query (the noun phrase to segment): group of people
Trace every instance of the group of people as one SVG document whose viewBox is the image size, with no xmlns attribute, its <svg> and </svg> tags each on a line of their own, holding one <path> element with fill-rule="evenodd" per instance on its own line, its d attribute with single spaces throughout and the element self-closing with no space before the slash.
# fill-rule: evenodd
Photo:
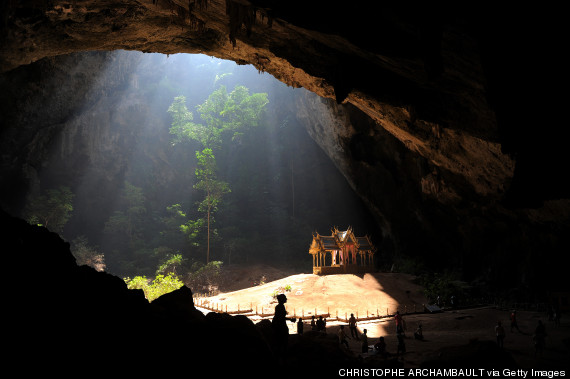
<svg viewBox="0 0 570 379">
<path fill-rule="evenodd" d="M 535 348 L 535 352 L 537 355 L 541 355 L 543 351 L 545 343 L 545 339 L 547 335 L 545 327 L 541 320 L 539 320 L 532 336 L 533 342 Z M 498 346 L 502 349 L 504 346 L 504 341 L 506 337 L 505 329 L 501 322 L 502 321 L 498 321 L 495 327 L 495 332 Z M 510 315 L 510 331 L 513 332 L 516 330 L 517 332 L 522 333 L 523 332 L 519 329 L 516 310 L 513 310 Z"/>
<path fill-rule="evenodd" d="M 322 332 L 326 333 L 326 319 L 324 319 L 321 315 L 317 320 L 314 315 L 313 315 L 311 319 L 311 330 L 316 331 Z"/>
<path fill-rule="evenodd" d="M 287 300 L 284 294 L 277 296 L 278 304 L 275 308 L 275 314 L 272 323 L 274 329 L 276 342 L 278 351 L 284 352 L 287 346 L 288 333 L 287 321 L 296 322 L 296 318 L 287 318 L 287 313 L 284 305 Z M 354 338 L 356 340 L 361 341 L 361 353 L 368 353 L 370 349 L 368 342 L 367 329 L 363 329 L 362 335 L 358 334 L 356 317 L 352 313 L 348 320 L 348 324 L 350 332 L 350 338 L 346 332 L 342 324 L 337 332 L 338 336 L 339 344 L 349 349 L 348 339 Z M 406 351 L 405 338 L 405 322 L 398 310 L 394 317 L 396 329 L 397 342 L 398 340 L 396 355 L 404 354 Z M 536 354 L 542 354 L 547 334 L 543 323 L 539 320 L 537 325 L 534 331 L 533 338 Z M 373 346 L 373 353 L 386 357 L 389 355 L 387 351 L 385 338 L 382 335 Z M 326 320 L 321 316 L 317 319 L 312 315 L 311 324 L 311 330 L 326 333 Z M 495 327 L 495 332 L 499 348 L 503 348 L 506 335 L 505 328 L 499 320 Z M 510 331 L 522 333 L 519 329 L 516 310 L 513 310 L 510 315 Z M 421 322 L 414 333 L 414 339 L 420 340 L 424 339 Z M 297 323 L 297 330 L 298 334 L 303 334 L 303 322 L 300 318 Z"/>
<path fill-rule="evenodd" d="M 357 320 L 352 313 L 348 321 L 348 325 L 350 330 L 351 337 L 348 337 L 344 329 L 344 325 L 341 325 L 337 333 L 338 335 L 340 345 L 349 348 L 347 339 L 353 338 L 361 341 L 361 352 L 366 354 L 369 350 L 368 342 L 367 329 L 364 329 L 362 334 L 359 337 L 358 333 L 356 323 L 357 325 Z"/>
<path fill-rule="evenodd" d="M 367 329 L 363 329 L 361 336 L 358 333 L 356 325 L 357 324 L 356 319 L 352 313 L 348 321 L 348 325 L 350 330 L 350 338 L 346 333 L 343 325 L 341 325 L 338 332 L 339 344 L 348 348 L 348 344 L 347 339 L 353 338 L 361 341 L 361 353 L 368 353 L 370 349 L 368 340 Z M 405 337 L 405 323 L 401 315 L 398 310 L 394 317 L 396 324 L 396 334 L 398 342 L 396 353 L 397 356 L 406 352 Z M 384 336 L 380 336 L 377 342 L 373 346 L 372 353 L 385 357 L 390 355 L 387 351 L 387 344 Z M 423 333 L 421 323 L 414 333 L 414 338 L 421 340 L 423 340 Z"/>
</svg>

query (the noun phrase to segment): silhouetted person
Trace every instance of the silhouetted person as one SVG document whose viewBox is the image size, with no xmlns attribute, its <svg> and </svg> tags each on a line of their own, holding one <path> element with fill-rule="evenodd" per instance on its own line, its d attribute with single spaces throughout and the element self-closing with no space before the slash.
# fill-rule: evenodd
<svg viewBox="0 0 570 379">
<path fill-rule="evenodd" d="M 415 332 L 414 333 L 414 338 L 418 340 L 422 340 L 424 339 L 423 334 L 422 326 L 420 323 L 419 325 Z"/>
<path fill-rule="evenodd" d="M 396 333 L 399 334 L 404 334 L 404 325 L 403 327 L 404 322 L 402 316 L 401 316 L 399 311 L 397 311 L 395 316 L 396 326 Z"/>
<path fill-rule="evenodd" d="M 274 316 L 272 320 L 272 325 L 275 337 L 276 349 L 277 355 L 282 359 L 287 349 L 289 331 L 286 322 L 288 320 L 287 316 L 287 312 L 284 305 L 287 301 L 285 294 L 281 294 L 277 296 L 278 303 L 275 307 L 275 312 Z M 288 319 L 292 321 L 295 321 L 295 319 Z"/>
<path fill-rule="evenodd" d="M 303 334 L 303 330 L 304 326 L 301 318 L 299 318 L 297 325 L 297 332 L 300 336 L 301 335 Z"/>
<path fill-rule="evenodd" d="M 544 325 L 540 319 L 536 328 L 535 331 L 533 338 L 535 346 L 535 353 L 539 355 L 541 355 L 543 351 L 545 343 L 545 337 L 547 336 Z"/>
<path fill-rule="evenodd" d="M 551 321 L 553 320 L 554 314 L 554 309 L 552 305 L 549 305 L 547 311 L 548 320 Z"/>
<path fill-rule="evenodd" d="M 314 314 L 311 318 L 311 330 L 315 331 L 316 329 L 317 331 L 317 326 Z"/>
<path fill-rule="evenodd" d="M 349 349 L 349 345 L 347 341 L 348 336 L 347 338 L 345 331 L 344 330 L 344 325 L 341 325 L 337 334 L 338 334 L 339 344 L 341 345 L 345 345 L 347 349 Z"/>
<path fill-rule="evenodd" d="M 497 340 L 497 345 L 498 343 L 499 348 L 503 348 L 505 335 L 505 331 L 500 321 L 498 321 L 496 326 L 495 327 L 496 336 Z"/>
<path fill-rule="evenodd" d="M 362 353 L 368 353 L 368 344 L 367 329 L 364 329 L 362 335 L 362 343 L 361 345 L 362 349 Z"/>
<path fill-rule="evenodd" d="M 561 314 L 559 307 L 555 307 L 553 317 L 555 325 L 556 326 L 560 326 L 560 322 Z"/>
<path fill-rule="evenodd" d="M 510 316 L 510 320 L 511 322 L 510 327 L 512 333 L 515 328 L 519 333 L 520 331 L 517 321 L 516 310 L 513 310 L 513 311 Z"/>
<path fill-rule="evenodd" d="M 326 333 L 326 325 L 324 319 L 320 315 L 319 318 L 316 322 L 317 331 L 321 331 Z"/>
<path fill-rule="evenodd" d="M 374 348 L 377 354 L 383 356 L 381 357 L 386 357 L 387 355 L 386 345 L 385 340 L 383 336 L 381 336 L 378 341 L 374 346 Z"/>
<path fill-rule="evenodd" d="M 358 340 L 359 339 L 356 325 L 357 323 L 357 321 L 353 314 L 351 312 L 351 316 L 349 319 L 349 326 L 351 334 L 351 338 L 352 337 Z"/>
</svg>

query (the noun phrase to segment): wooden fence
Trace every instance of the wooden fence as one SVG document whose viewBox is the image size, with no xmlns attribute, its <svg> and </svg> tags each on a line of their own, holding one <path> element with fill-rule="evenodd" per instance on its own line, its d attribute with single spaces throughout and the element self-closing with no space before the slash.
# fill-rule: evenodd
<svg viewBox="0 0 570 379">
<path fill-rule="evenodd" d="M 212 312 L 232 314 L 241 314 L 250 317 L 269 318 L 274 316 L 273 308 L 268 308 L 264 307 L 258 308 L 258 306 L 253 307 L 252 303 L 245 307 L 237 305 L 237 309 L 229 310 L 227 304 L 210 303 L 205 296 L 195 296 L 194 301 L 195 307 L 201 308 Z M 336 309 L 334 317 L 330 312 L 330 308 L 325 312 L 316 308 L 309 310 L 302 309 L 298 310 L 293 308 L 292 313 L 289 313 L 289 317 L 305 320 L 310 320 L 314 316 L 317 320 L 320 316 L 329 321 L 333 321 L 348 322 L 348 311 L 341 315 Z M 365 311 L 367 312 L 360 314 L 357 310 L 354 314 L 357 321 L 377 320 L 395 316 L 395 310 L 392 314 L 387 307 L 386 312 L 381 314 L 380 308 L 375 308 L 376 313 L 371 313 L 369 309 Z M 420 307 L 414 304 L 410 306 L 404 305 L 398 308 L 402 314 L 425 313 L 425 306 Z"/>
</svg>

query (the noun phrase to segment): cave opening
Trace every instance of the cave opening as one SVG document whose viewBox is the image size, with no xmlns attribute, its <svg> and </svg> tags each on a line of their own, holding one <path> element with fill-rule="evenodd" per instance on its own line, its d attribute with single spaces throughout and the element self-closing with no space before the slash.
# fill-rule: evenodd
<svg viewBox="0 0 570 379">
<path fill-rule="evenodd" d="M 203 55 L 179 54 L 169 55 L 117 50 L 79 53 L 47 59 L 15 70 L 10 85 L 20 88 L 17 95 L 5 97 L 19 111 L 8 121 L 39 123 L 43 131 L 30 140 L 20 131 L 19 143 L 28 154 L 20 163 L 27 168 L 3 195 L 3 207 L 34 223 L 44 224 L 70 242 L 71 250 L 79 261 L 121 277 L 155 276 L 163 270 L 194 272 L 207 261 L 217 264 L 266 264 L 297 272 L 311 271 L 311 256 L 307 253 L 312 233 L 328 234 L 332 227 L 346 228 L 350 226 L 360 234 L 379 238 L 378 227 L 366 206 L 332 162 L 305 129 L 299 113 L 307 97 L 317 96 L 304 89 L 289 87 L 255 68 Z M 199 180 L 195 172 L 199 165 L 197 154 L 207 147 L 197 138 L 182 138 L 174 132 L 175 118 L 192 112 L 191 124 L 215 128 L 214 123 L 207 124 L 205 108 L 207 101 L 233 115 L 222 121 L 226 126 L 214 150 L 216 181 L 226 184 L 226 191 L 216 202 L 210 225 L 206 222 L 208 215 L 199 210 L 199 203 L 209 200 L 196 186 Z M 254 95 L 265 96 L 266 102 L 255 117 L 242 114 L 255 111 L 245 103 L 255 101 Z M 246 101 L 240 106 L 226 102 L 241 87 Z M 31 73 L 36 74 L 41 87 L 40 91 L 29 80 Z M 255 125 L 238 126 L 235 120 L 240 117 Z M 177 97 L 184 109 L 174 113 Z"/>
</svg>

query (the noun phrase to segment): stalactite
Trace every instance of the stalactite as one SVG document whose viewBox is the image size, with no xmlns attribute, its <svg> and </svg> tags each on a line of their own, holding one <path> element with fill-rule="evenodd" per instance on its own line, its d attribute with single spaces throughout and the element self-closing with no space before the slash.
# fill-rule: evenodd
<svg viewBox="0 0 570 379">
<path fill-rule="evenodd" d="M 269 12 L 264 9 L 259 9 L 248 4 L 239 3 L 233 0 L 226 0 L 226 15 L 228 15 L 230 19 L 229 30 L 229 39 L 233 46 L 236 47 L 236 36 L 243 24 L 246 30 L 246 36 L 250 38 L 253 25 L 255 24 L 258 9 L 263 20 L 265 16 L 268 17 L 268 26 L 271 27 L 272 23 L 272 18 L 268 16 Z"/>
</svg>

